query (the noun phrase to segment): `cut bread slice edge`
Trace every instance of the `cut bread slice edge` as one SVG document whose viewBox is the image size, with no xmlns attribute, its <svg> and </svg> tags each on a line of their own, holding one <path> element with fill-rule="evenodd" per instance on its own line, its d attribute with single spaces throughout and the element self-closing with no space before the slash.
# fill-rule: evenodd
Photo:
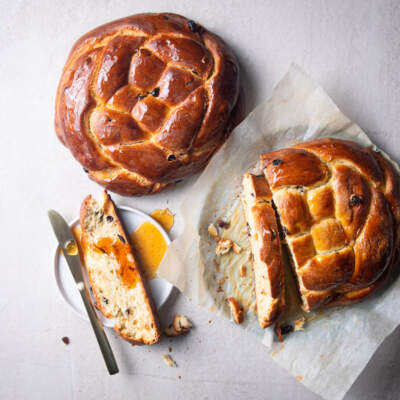
<svg viewBox="0 0 400 400">
<path fill-rule="evenodd" d="M 243 191 L 241 199 L 245 216 L 248 226 L 250 243 L 254 260 L 254 267 L 255 289 L 258 321 L 261 328 L 265 328 L 273 323 L 279 318 L 285 307 L 285 280 L 279 229 L 275 212 L 271 202 L 272 195 L 264 175 L 258 176 L 246 172 L 243 176 L 242 184 L 243 186 Z"/>
<path fill-rule="evenodd" d="M 108 193 L 104 191 L 99 201 L 94 200 L 91 195 L 87 196 L 82 204 L 80 214 L 80 221 L 82 232 L 81 246 L 84 258 L 84 263 L 88 273 L 90 283 L 96 302 L 96 306 L 106 317 L 115 319 L 114 330 L 123 338 L 133 344 L 152 344 L 158 341 L 161 334 L 159 322 L 154 303 L 145 277 L 136 260 L 128 237 L 119 218 L 115 205 Z"/>
<path fill-rule="evenodd" d="M 242 203 L 246 221 L 248 225 L 250 245 L 254 260 L 254 269 L 256 300 L 259 325 L 263 328 L 267 327 L 284 317 L 300 315 L 301 310 L 308 313 L 312 310 L 308 299 L 304 296 L 296 269 L 297 265 L 292 255 L 291 242 L 286 240 L 284 231 L 281 226 L 279 216 L 275 208 L 272 191 L 264 174 L 260 175 L 244 173 L 242 183 L 243 187 L 242 198 Z"/>
</svg>

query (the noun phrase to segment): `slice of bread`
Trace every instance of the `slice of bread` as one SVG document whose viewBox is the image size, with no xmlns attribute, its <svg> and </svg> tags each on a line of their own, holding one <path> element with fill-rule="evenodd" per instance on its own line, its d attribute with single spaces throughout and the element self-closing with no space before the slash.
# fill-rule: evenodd
<svg viewBox="0 0 400 400">
<path fill-rule="evenodd" d="M 85 263 L 88 273 L 90 284 L 97 303 L 96 307 L 108 318 L 115 318 L 114 329 L 121 337 L 134 344 L 154 344 L 160 339 L 160 328 L 158 318 L 145 277 L 136 261 L 127 235 L 124 230 L 111 197 L 104 191 L 99 203 L 89 195 L 82 203 L 80 215 L 80 221 L 82 232 L 81 244 Z"/>
<path fill-rule="evenodd" d="M 275 322 L 285 307 L 285 296 L 284 269 L 281 250 L 280 237 L 275 212 L 271 203 L 272 195 L 267 182 L 264 176 L 256 176 L 246 172 L 243 177 L 243 189 L 242 202 L 245 215 L 248 226 L 248 232 L 254 260 L 255 287 L 257 310 L 259 324 L 263 329 Z"/>
</svg>

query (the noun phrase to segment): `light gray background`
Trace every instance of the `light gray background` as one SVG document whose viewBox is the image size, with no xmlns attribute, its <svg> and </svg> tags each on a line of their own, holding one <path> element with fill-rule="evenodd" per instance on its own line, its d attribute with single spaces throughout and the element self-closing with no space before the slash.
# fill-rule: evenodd
<svg viewBox="0 0 400 400">
<path fill-rule="evenodd" d="M 318 399 L 268 357 L 263 346 L 226 321 L 221 321 L 181 296 L 164 313 L 163 320 L 167 321 L 174 312 L 187 314 L 196 326 L 189 335 L 146 348 L 132 347 L 107 331 L 121 370 L 118 376 L 108 377 L 90 326 L 67 308 L 57 291 L 53 275 L 52 259 L 55 241 L 46 216 L 47 209 L 56 208 L 70 219 L 77 215 L 81 200 L 89 193 L 100 194 L 100 188 L 87 179 L 81 168 L 57 140 L 53 128 L 53 105 L 56 88 L 63 64 L 74 41 L 89 29 L 108 21 L 134 13 L 149 11 L 168 11 L 180 13 L 198 21 L 221 36 L 232 46 L 240 61 L 249 110 L 269 96 L 273 87 L 287 70 L 291 62 L 295 61 L 320 82 L 343 111 L 363 128 L 375 142 L 400 162 L 400 4 L 398 0 L 374 1 L 174 1 L 9 1 L 1 0 L 0 5 L 0 99 L 1 132 L 0 161 L 0 202 L 1 246 L 0 311 L 2 326 L 0 350 L 0 399 L 86 399 L 121 398 L 210 399 Z M 400 390 L 400 331 L 398 328 L 384 343 L 349 392 L 346 399 L 398 399 Z M 115 196 L 117 202 L 147 211 L 166 206 L 176 213 L 190 179 L 173 190 L 147 198 L 124 198 Z M 170 347 L 179 366 L 175 369 L 167 367 L 160 356 Z M 69 336 L 71 343 L 66 347 L 61 340 L 62 336 Z M 177 222 L 172 235 L 176 235 L 182 220 Z"/>
</svg>

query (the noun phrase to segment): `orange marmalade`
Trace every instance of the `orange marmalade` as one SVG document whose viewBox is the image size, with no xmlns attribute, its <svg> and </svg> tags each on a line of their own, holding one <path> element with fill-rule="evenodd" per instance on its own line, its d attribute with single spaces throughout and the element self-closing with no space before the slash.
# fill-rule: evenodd
<svg viewBox="0 0 400 400">
<path fill-rule="evenodd" d="M 106 237 L 100 239 L 95 243 L 95 247 L 96 251 L 108 254 L 108 255 L 113 254 L 117 261 L 120 266 L 120 268 L 118 272 L 121 278 L 122 282 L 131 288 L 135 288 L 136 284 L 138 280 L 138 275 L 136 269 L 136 264 L 132 254 L 130 246 L 122 236 L 118 235 L 118 238 L 114 239 Z"/>
<path fill-rule="evenodd" d="M 77 253 L 78 249 L 81 238 L 81 228 L 79 227 L 73 227 L 71 229 L 76 242 L 76 246 L 74 246 L 74 244 L 69 245 L 66 249 L 67 254 L 72 255 L 78 254 Z M 63 254 L 63 252 L 61 248 L 59 250 L 60 254 Z"/>
<path fill-rule="evenodd" d="M 153 218 L 163 227 L 166 232 L 169 232 L 172 227 L 174 223 L 174 215 L 167 209 L 156 209 L 150 214 L 152 218 Z"/>
<path fill-rule="evenodd" d="M 167 248 L 167 244 L 161 232 L 150 222 L 143 222 L 136 230 L 131 233 L 131 242 L 140 265 L 148 280 L 152 279 L 155 277 L 157 270 Z"/>
<path fill-rule="evenodd" d="M 154 278 L 167 248 L 167 244 L 162 234 L 154 225 L 149 222 L 144 222 L 130 235 L 132 244 L 140 266 L 145 274 L 148 280 L 150 280 Z M 167 209 L 156 209 L 150 214 L 168 233 L 174 223 L 174 215 Z"/>
</svg>

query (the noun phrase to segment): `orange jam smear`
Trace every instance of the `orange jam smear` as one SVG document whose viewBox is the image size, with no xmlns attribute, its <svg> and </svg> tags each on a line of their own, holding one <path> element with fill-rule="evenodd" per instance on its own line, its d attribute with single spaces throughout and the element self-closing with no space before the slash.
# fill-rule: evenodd
<svg viewBox="0 0 400 400">
<path fill-rule="evenodd" d="M 140 265 L 148 280 L 153 279 L 156 275 L 157 270 L 159 266 L 167 248 L 167 244 L 161 232 L 150 222 L 145 222 L 130 234 L 131 242 Z"/>
<path fill-rule="evenodd" d="M 118 272 L 123 282 L 124 283 L 131 288 L 135 288 L 138 280 L 138 275 L 136 271 L 136 264 L 131 252 L 129 244 L 125 242 L 125 243 L 118 237 L 117 239 L 113 239 L 108 237 L 105 237 L 98 240 L 95 246 L 96 251 L 103 253 L 104 252 L 109 255 L 112 254 L 114 255 L 119 265 L 121 266 Z"/>
<path fill-rule="evenodd" d="M 76 240 L 72 240 L 68 242 L 65 247 L 64 250 L 68 255 L 77 255 L 78 253 L 78 246 Z"/>
<path fill-rule="evenodd" d="M 156 220 L 164 229 L 168 233 L 172 227 L 174 223 L 174 216 L 170 211 L 169 209 L 156 209 L 150 214 L 152 218 Z"/>
</svg>

